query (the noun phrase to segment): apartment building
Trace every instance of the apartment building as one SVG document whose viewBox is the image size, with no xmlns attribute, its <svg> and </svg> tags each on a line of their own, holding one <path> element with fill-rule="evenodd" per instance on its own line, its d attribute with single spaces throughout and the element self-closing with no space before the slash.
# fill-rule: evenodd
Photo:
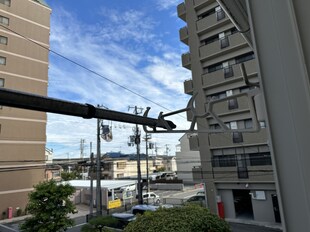
<svg viewBox="0 0 310 232">
<path fill-rule="evenodd" d="M 46 96 L 48 83 L 48 50 L 41 47 L 34 43 L 36 43 L 49 48 L 50 20 L 50 16 L 51 10 L 43 0 L 0 0 L 0 87 L 22 91 Z M 24 210 L 28 200 L 28 194 L 32 190 L 34 185 L 44 180 L 45 162 L 46 126 L 46 113 L 17 109 L 9 107 L 0 107 L 0 199 L 0 211 L 4 217 L 9 207 L 13 210 L 13 216 L 17 207 Z"/>
<path fill-rule="evenodd" d="M 252 83 L 257 83 L 258 79 L 254 53 L 247 43 L 215 0 L 186 0 L 177 7 L 178 16 L 187 23 L 179 32 L 181 41 L 189 46 L 189 52 L 182 55 L 182 66 L 192 71 L 192 79 L 184 82 L 185 93 L 192 95 L 197 93 L 195 101 L 195 106 L 198 113 L 205 113 L 209 100 L 223 99 L 214 105 L 212 109 L 215 115 L 229 128 L 236 131 L 216 133 L 204 133 L 200 131 L 215 130 L 222 128 L 218 120 L 210 115 L 205 119 L 198 119 L 198 125 L 199 133 L 189 138 L 190 147 L 200 152 L 201 168 L 193 167 L 194 178 L 200 182 L 201 178 L 206 184 L 208 207 L 215 213 L 224 211 L 225 218 L 252 220 L 264 222 L 280 222 L 279 210 L 267 135 L 263 109 L 258 106 L 259 101 L 256 101 L 256 114 L 251 111 L 251 101 L 246 94 L 256 88 L 247 84 L 241 72 L 240 65 L 244 63 L 248 79 Z M 260 115 L 258 122 L 261 128 L 258 132 L 240 132 L 240 130 L 254 130 L 255 120 L 254 115 Z M 188 120 L 191 120 L 192 115 L 188 114 Z"/>
<path fill-rule="evenodd" d="M 104 180 L 105 179 L 119 179 L 133 177 L 137 177 L 137 162 L 136 157 L 126 156 L 127 157 L 119 158 L 105 158 L 104 161 L 104 166 L 102 174 Z M 147 162 L 145 158 L 140 159 L 140 165 L 141 173 L 142 177 L 146 177 L 147 173 Z M 148 162 L 148 166 L 149 172 L 150 174 L 154 172 L 155 168 L 153 165 L 153 160 L 149 159 Z"/>
</svg>

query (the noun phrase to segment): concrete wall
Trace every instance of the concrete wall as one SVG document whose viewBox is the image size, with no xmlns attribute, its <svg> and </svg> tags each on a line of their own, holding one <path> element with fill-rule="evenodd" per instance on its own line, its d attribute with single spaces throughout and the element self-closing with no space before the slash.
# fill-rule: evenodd
<svg viewBox="0 0 310 232">
<path fill-rule="evenodd" d="M 253 208 L 254 218 L 256 221 L 269 222 L 275 222 L 272 200 L 271 194 L 276 194 L 276 191 L 265 191 L 266 200 L 257 200 L 252 198 L 252 204 Z"/>
<path fill-rule="evenodd" d="M 234 205 L 234 202 L 232 190 L 228 190 L 230 189 L 226 190 L 218 190 L 218 195 L 221 196 L 221 199 L 224 204 L 225 219 L 226 218 L 234 218 L 236 217 Z"/>
</svg>

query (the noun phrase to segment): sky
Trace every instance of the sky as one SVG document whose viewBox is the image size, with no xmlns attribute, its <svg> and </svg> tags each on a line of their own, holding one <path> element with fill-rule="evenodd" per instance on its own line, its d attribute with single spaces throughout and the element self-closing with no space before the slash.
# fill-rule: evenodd
<svg viewBox="0 0 310 232">
<path fill-rule="evenodd" d="M 78 0 L 45 0 L 52 10 L 51 18 L 50 49 L 79 64 L 77 65 L 50 52 L 49 61 L 49 73 L 48 96 L 65 100 L 95 105 L 101 105 L 115 111 L 133 113 L 133 106 L 145 109 L 151 107 L 149 117 L 157 118 L 160 112 L 166 113 L 186 107 L 189 97 L 184 93 L 183 86 L 184 81 L 191 78 L 191 73 L 181 65 L 181 54 L 188 51 L 188 47 L 179 40 L 179 29 L 186 24 L 177 17 L 177 6 L 182 0 Z M 81 153 L 80 144 L 81 139 L 85 140 L 84 149 L 84 157 L 88 157 L 91 151 L 96 154 L 96 119 L 85 119 L 48 113 L 47 129 L 47 148 L 53 149 L 54 158 L 79 158 Z M 111 142 L 101 141 L 101 153 L 112 152 L 120 152 L 132 155 L 136 150 L 127 144 L 129 136 L 133 134 L 133 124 L 103 120 L 103 124 L 111 126 L 113 137 Z M 175 148 L 183 134 L 178 133 L 174 134 L 152 134 L 152 141 L 158 147 L 157 154 L 175 155 Z M 185 115 L 172 117 L 171 119 L 179 129 L 189 128 Z M 141 142 L 141 152 L 145 153 L 145 143 Z M 149 154 L 156 154 L 153 149 Z M 80 67 L 85 66 L 88 70 Z"/>
</svg>

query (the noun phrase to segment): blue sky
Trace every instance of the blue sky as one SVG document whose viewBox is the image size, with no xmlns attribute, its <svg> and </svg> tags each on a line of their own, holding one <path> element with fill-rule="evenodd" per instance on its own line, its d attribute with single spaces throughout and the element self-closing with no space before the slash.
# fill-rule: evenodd
<svg viewBox="0 0 310 232">
<path fill-rule="evenodd" d="M 48 96 L 82 103 L 97 104 L 103 105 L 112 110 L 128 112 L 128 106 L 151 107 L 150 116 L 156 118 L 161 111 L 169 112 L 165 109 L 176 110 L 185 107 L 189 98 L 183 91 L 183 82 L 191 77 L 190 72 L 181 66 L 181 54 L 187 51 L 188 47 L 180 42 L 178 30 L 186 24 L 177 17 L 176 6 L 182 1 L 178 0 L 129 0 L 91 0 L 68 0 L 64 1 L 45 0 L 52 9 L 50 45 L 51 49 L 76 62 L 100 74 L 101 76 L 96 75 L 55 55 L 50 53 L 49 83 Z M 94 153 L 96 149 L 96 119 L 87 120 L 73 117 L 52 114 L 48 114 L 47 135 L 47 147 L 53 149 L 55 158 L 62 157 L 79 157 L 80 151 L 80 139 L 86 139 L 85 155 L 89 156 L 91 141 Z M 134 153 L 135 149 L 127 146 L 128 137 L 132 134 L 132 124 L 112 122 L 113 142 L 102 142 L 102 152 L 115 151 L 120 151 L 124 153 Z M 175 154 L 175 146 L 182 134 L 157 134 L 152 137 L 159 148 L 157 154 L 163 154 L 166 144 L 170 145 L 170 155 Z M 111 80 L 157 103 L 165 108 L 156 105 L 112 83 L 106 79 Z M 188 125 L 184 116 L 171 118 L 179 128 L 184 128 Z M 105 125 L 112 123 L 104 120 Z M 144 144 L 140 148 L 145 151 Z"/>
</svg>

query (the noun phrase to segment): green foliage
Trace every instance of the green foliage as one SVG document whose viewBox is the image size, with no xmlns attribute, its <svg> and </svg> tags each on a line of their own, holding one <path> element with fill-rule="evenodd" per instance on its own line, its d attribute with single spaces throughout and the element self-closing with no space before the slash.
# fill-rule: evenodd
<svg viewBox="0 0 310 232">
<path fill-rule="evenodd" d="M 73 180 L 77 179 L 81 179 L 81 174 L 77 171 L 75 170 L 71 172 L 62 172 L 61 175 L 62 180 L 65 181 Z"/>
<path fill-rule="evenodd" d="M 2 219 L 5 219 L 6 217 L 6 211 L 3 211 L 2 214 Z"/>
<path fill-rule="evenodd" d="M 149 211 L 144 213 L 143 215 L 139 215 L 135 221 L 129 223 L 125 228 L 124 232 L 158 232 L 156 231 L 165 232 L 194 232 L 198 231 L 205 232 L 231 232 L 229 225 L 225 221 L 221 219 L 216 215 L 210 213 L 208 209 L 195 205 L 186 205 L 186 206 L 170 208 L 162 208 L 158 210 L 153 212 Z"/>
<path fill-rule="evenodd" d="M 74 187 L 68 185 L 58 184 L 53 180 L 40 183 L 38 185 L 34 186 L 35 190 L 29 194 L 29 202 L 27 206 L 27 210 L 33 217 L 26 219 L 25 223 L 20 226 L 21 231 L 30 232 L 47 232 L 64 231 L 67 227 L 75 225 L 74 224 L 73 220 L 68 217 L 68 213 L 75 213 L 76 211 L 75 207 L 69 198 L 75 191 Z"/>
<path fill-rule="evenodd" d="M 22 209 L 20 208 L 18 208 L 16 214 L 17 216 L 21 216 L 22 214 Z"/>
<path fill-rule="evenodd" d="M 103 228 L 102 230 L 103 232 L 107 232 L 112 231 L 108 229 L 103 227 L 104 226 L 111 227 L 116 227 L 118 224 L 119 223 L 117 219 L 111 216 L 100 216 L 102 217 L 97 217 L 90 220 L 89 223 L 89 224 L 84 225 L 81 230 L 83 232 L 89 232 L 96 231 L 97 228 L 97 231 L 101 231 L 98 228 L 98 226 L 102 226 Z"/>
<path fill-rule="evenodd" d="M 155 170 L 158 172 L 162 172 L 166 171 L 165 167 L 159 167 Z"/>
</svg>

